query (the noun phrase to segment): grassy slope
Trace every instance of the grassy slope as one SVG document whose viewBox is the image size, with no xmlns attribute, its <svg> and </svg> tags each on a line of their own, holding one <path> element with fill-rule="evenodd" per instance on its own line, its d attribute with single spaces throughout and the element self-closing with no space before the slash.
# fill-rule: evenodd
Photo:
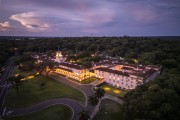
<svg viewBox="0 0 180 120">
<path fill-rule="evenodd" d="M 93 120 L 123 120 L 123 114 L 121 105 L 113 101 L 108 99 L 104 99 L 103 101 L 102 99 L 101 106 L 101 111 L 100 109 L 99 114 L 96 115 Z"/>
<path fill-rule="evenodd" d="M 16 93 L 16 89 L 15 88 L 11 90 L 7 96 L 6 101 L 6 105 L 9 107 L 19 108 L 20 107 L 26 107 L 49 99 L 58 98 L 69 98 L 74 99 L 80 102 L 80 103 L 84 103 L 85 101 L 85 97 L 83 93 L 76 89 L 72 87 L 54 80 L 50 78 L 48 78 L 44 76 L 38 76 L 23 82 L 21 86 L 20 85 L 20 90 L 19 94 Z M 42 83 L 46 83 L 45 87 L 43 88 L 40 87 L 41 82 Z M 25 73 L 23 73 L 18 71 L 18 73 L 23 74 Z M 17 72 L 17 70 L 14 71 Z"/>
<path fill-rule="evenodd" d="M 5 117 L 5 120 L 70 120 L 72 115 L 72 110 L 68 107 L 64 105 L 54 105 L 56 106 L 51 106 L 42 110 L 26 115 L 21 116 Z"/>
</svg>

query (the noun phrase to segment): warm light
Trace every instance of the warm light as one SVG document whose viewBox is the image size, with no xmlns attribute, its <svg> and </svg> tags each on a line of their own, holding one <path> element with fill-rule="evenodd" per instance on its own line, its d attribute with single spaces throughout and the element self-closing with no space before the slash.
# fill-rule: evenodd
<svg viewBox="0 0 180 120">
<path fill-rule="evenodd" d="M 104 87 L 103 89 L 107 91 L 111 90 L 110 89 L 109 87 Z"/>
<path fill-rule="evenodd" d="M 22 78 L 21 80 L 24 81 L 22 80 L 26 80 L 26 78 Z"/>
<path fill-rule="evenodd" d="M 138 60 L 136 59 L 131 59 L 136 63 L 138 63 Z"/>
<path fill-rule="evenodd" d="M 15 75 L 16 77 L 20 75 L 18 74 Z"/>
<path fill-rule="evenodd" d="M 30 79 L 34 78 L 34 76 L 29 76 L 28 79 Z"/>
<path fill-rule="evenodd" d="M 36 75 L 39 75 L 41 73 L 37 72 Z"/>
<path fill-rule="evenodd" d="M 116 94 L 120 94 L 121 91 L 119 90 L 114 90 L 113 92 Z"/>
</svg>

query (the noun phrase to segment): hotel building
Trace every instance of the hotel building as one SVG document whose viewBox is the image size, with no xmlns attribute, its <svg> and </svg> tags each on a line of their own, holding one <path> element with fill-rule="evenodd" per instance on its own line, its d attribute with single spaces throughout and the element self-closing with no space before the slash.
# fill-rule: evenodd
<svg viewBox="0 0 180 120">
<path fill-rule="evenodd" d="M 70 63 L 65 62 L 61 62 L 60 64 L 59 62 L 57 69 L 56 67 L 55 72 L 66 76 L 73 79 L 80 81 L 81 81 L 90 77 L 95 76 L 95 74 L 91 72 L 90 73 L 88 69 L 85 69 L 78 65 Z"/>
<path fill-rule="evenodd" d="M 111 85 L 118 87 L 122 89 L 135 89 L 136 87 L 137 86 L 147 82 L 151 80 L 154 80 L 160 73 L 160 67 L 154 66 L 143 66 L 127 64 L 118 64 L 120 65 L 116 65 L 109 67 L 99 67 L 95 69 L 96 78 L 97 77 L 103 79 L 104 79 L 105 82 Z"/>
</svg>

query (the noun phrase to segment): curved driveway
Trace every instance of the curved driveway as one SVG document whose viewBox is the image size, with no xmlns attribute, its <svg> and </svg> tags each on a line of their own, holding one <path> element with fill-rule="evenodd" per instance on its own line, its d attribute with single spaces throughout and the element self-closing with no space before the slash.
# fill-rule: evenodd
<svg viewBox="0 0 180 120">
<path fill-rule="evenodd" d="M 61 104 L 69 106 L 73 111 L 73 120 L 77 120 L 78 118 L 78 113 L 85 109 L 84 107 L 74 100 L 66 98 L 57 98 L 59 99 L 54 99 L 48 100 L 32 106 L 31 107 L 16 109 L 10 109 L 7 111 L 11 111 L 13 112 L 8 115 L 9 116 L 17 116 L 22 115 L 29 114 L 33 112 L 35 112 L 42 109 L 46 108 L 53 105 Z"/>
</svg>

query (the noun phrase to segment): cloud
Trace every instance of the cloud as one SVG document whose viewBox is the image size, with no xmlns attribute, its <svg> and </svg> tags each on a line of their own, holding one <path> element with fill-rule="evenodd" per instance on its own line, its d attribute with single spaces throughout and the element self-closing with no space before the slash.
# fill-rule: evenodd
<svg viewBox="0 0 180 120">
<path fill-rule="evenodd" d="M 5 23 L 0 23 L 0 31 L 7 31 L 10 27 L 10 26 L 9 22 L 3 22 Z"/>
<path fill-rule="evenodd" d="M 41 20 L 41 16 L 40 18 L 41 15 L 39 15 L 34 12 L 26 12 L 28 13 L 24 13 L 16 14 L 11 16 L 10 19 L 15 20 L 19 22 L 30 31 L 34 32 L 39 31 L 43 31 L 49 29 L 50 27 L 48 24 Z"/>
<path fill-rule="evenodd" d="M 32 35 L 36 34 L 47 35 L 77 35 L 93 34 L 102 35 L 112 35 L 121 33 L 124 34 L 134 35 L 137 33 L 139 36 L 142 32 L 143 35 L 148 34 L 162 34 L 166 35 L 168 30 L 170 34 L 171 33 L 179 33 L 180 29 L 180 23 L 179 25 L 180 17 L 180 0 L 27 0 L 23 1 L 15 0 L 12 1 L 8 0 L 4 0 L 1 8 L 0 6 L 0 21 L 9 21 L 11 24 L 10 29 L 5 29 L 11 32 Z M 12 20 L 7 20 L 10 18 Z M 159 30 L 156 32 L 154 31 Z M 1 27 L 2 30 L 2 24 Z M 164 30 L 167 29 L 167 31 Z"/>
</svg>

